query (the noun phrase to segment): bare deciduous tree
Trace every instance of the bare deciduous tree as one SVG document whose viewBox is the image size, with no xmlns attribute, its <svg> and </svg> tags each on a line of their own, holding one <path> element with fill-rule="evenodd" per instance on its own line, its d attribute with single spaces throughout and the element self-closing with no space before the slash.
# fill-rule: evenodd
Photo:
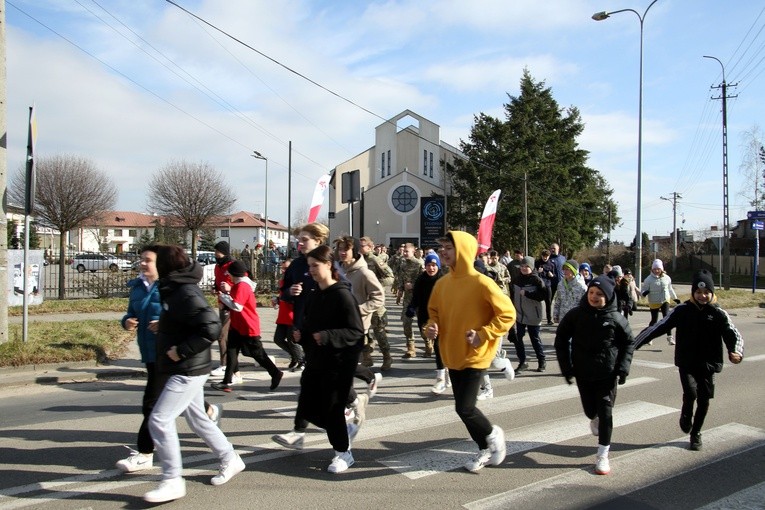
<svg viewBox="0 0 765 510">
<path fill-rule="evenodd" d="M 223 175 L 206 162 L 190 163 L 183 161 L 175 161 L 166 165 L 152 178 L 150 183 L 149 210 L 170 218 L 190 231 L 192 236 L 192 258 L 196 258 L 196 241 L 198 232 L 213 216 L 227 214 L 236 200 L 232 187 L 224 180 Z"/>
<path fill-rule="evenodd" d="M 59 252 L 59 299 L 65 298 L 66 233 L 82 225 L 87 219 L 96 217 L 105 211 L 113 209 L 117 195 L 116 186 L 104 172 L 98 169 L 92 161 L 78 155 L 64 154 L 50 157 L 37 158 L 36 168 L 35 216 L 56 227 L 60 233 Z M 14 174 L 9 193 L 12 200 L 17 203 L 25 204 L 25 170 L 22 168 Z"/>
</svg>

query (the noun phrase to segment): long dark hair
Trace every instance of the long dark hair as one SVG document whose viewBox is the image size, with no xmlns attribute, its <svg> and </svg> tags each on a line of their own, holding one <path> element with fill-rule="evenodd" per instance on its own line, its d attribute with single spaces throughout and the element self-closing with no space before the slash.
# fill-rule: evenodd
<svg viewBox="0 0 765 510">
<path fill-rule="evenodd" d="M 332 273 L 332 278 L 335 280 L 341 280 L 335 263 L 336 259 L 333 250 L 327 245 L 322 245 L 309 252 L 306 256 L 306 258 L 312 258 L 323 263 L 330 263 Z"/>
<path fill-rule="evenodd" d="M 173 271 L 185 268 L 191 264 L 190 260 L 183 247 L 176 245 L 159 245 L 157 251 L 157 258 L 156 265 L 159 278 L 165 278 Z"/>
</svg>

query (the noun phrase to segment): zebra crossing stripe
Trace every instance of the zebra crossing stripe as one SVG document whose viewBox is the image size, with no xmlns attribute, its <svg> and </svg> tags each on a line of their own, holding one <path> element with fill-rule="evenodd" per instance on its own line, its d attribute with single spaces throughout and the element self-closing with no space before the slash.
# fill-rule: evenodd
<svg viewBox="0 0 765 510">
<path fill-rule="evenodd" d="M 474 441 L 464 440 L 433 448 L 428 448 L 393 456 L 380 460 L 379 462 L 413 480 L 463 467 L 466 462 L 478 452 Z M 528 426 L 506 431 L 508 455 L 520 453 L 551 444 L 562 442 L 578 437 L 590 434 L 588 420 L 580 414 L 566 418 L 539 423 Z M 617 406 L 614 416 L 614 427 L 623 426 L 677 412 L 676 409 L 651 403 L 636 401 Z"/>
<path fill-rule="evenodd" d="M 682 437 L 656 446 L 617 456 L 611 457 L 611 475 L 599 476 L 593 474 L 594 457 L 588 460 L 590 464 L 550 478 L 466 504 L 465 508 L 472 510 L 481 510 L 513 508 L 533 500 L 535 506 L 541 508 L 561 508 L 560 487 L 587 487 L 587 491 L 568 491 L 565 507 L 587 507 L 641 490 L 651 485 L 765 445 L 765 430 L 735 423 L 730 423 L 704 432 L 704 446 L 702 451 L 688 451 L 688 436 Z M 710 508 L 732 508 L 720 506 Z"/>
<path fill-rule="evenodd" d="M 656 369 L 660 369 L 675 368 L 675 365 L 672 363 L 667 363 L 661 362 L 651 361 L 640 359 L 633 359 L 631 366 L 638 366 L 648 368 Z"/>
</svg>

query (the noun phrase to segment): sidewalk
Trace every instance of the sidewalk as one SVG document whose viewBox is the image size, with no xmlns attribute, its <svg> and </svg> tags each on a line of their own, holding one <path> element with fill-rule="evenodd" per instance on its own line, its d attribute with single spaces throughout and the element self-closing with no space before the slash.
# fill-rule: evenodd
<svg viewBox="0 0 765 510">
<path fill-rule="evenodd" d="M 53 385 L 69 383 L 145 377 L 145 368 L 141 362 L 137 342 L 133 341 L 128 344 L 128 348 L 123 357 L 103 363 L 95 361 L 71 362 L 56 364 L 27 365 L 18 367 L 0 367 L 0 389 L 19 387 L 30 385 Z M 105 313 L 29 315 L 28 322 L 61 322 L 85 320 L 108 320 L 119 321 L 125 314 L 118 312 L 103 312 Z M 261 322 L 261 335 L 268 349 L 273 345 L 272 339 L 275 327 L 276 311 L 270 307 L 259 307 L 258 312 Z M 215 344 L 212 349 L 213 368 L 218 366 L 218 348 Z M 22 316 L 9 317 L 9 323 L 22 323 Z"/>
</svg>

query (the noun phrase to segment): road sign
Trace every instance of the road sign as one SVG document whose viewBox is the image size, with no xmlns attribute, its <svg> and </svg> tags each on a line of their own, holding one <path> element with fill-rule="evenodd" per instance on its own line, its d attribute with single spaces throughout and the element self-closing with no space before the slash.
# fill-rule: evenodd
<svg viewBox="0 0 765 510">
<path fill-rule="evenodd" d="M 755 230 L 765 230 L 765 222 L 757 220 L 756 220 L 752 222 L 752 229 Z"/>
<path fill-rule="evenodd" d="M 747 212 L 747 219 L 752 220 L 765 220 L 765 211 L 751 211 Z"/>
</svg>

